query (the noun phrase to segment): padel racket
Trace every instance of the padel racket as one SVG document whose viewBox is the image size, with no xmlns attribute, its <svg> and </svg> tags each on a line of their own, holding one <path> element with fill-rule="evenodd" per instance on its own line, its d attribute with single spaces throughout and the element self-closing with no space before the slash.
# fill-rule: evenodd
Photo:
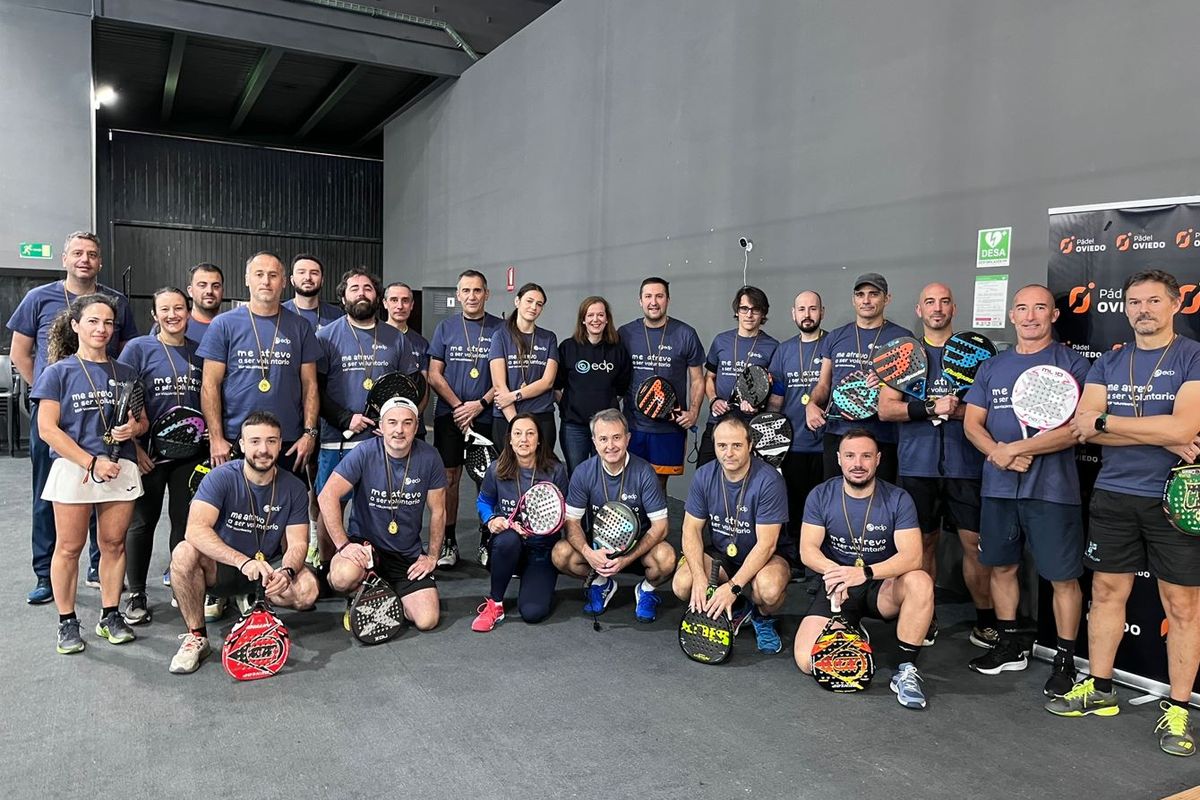
<svg viewBox="0 0 1200 800">
<path fill-rule="evenodd" d="M 942 375 L 930 381 L 927 386 L 927 394 L 929 398 L 934 400 L 951 395 L 956 395 L 958 391 L 953 381 L 944 375 Z M 930 419 L 931 424 L 936 427 L 948 419 L 948 416 L 943 415 L 939 415 Z"/>
<path fill-rule="evenodd" d="M 202 480 L 213 469 L 211 458 L 196 465 L 188 479 L 188 486 L 191 496 L 194 497 Z M 229 456 L 227 460 L 234 460 L 242 457 L 237 448 L 236 444 L 232 444 Z"/>
<path fill-rule="evenodd" d="M 559 488 L 550 481 L 541 481 L 535 483 L 521 495 L 513 512 L 507 519 L 523 537 L 540 537 L 553 535 L 561 529 L 565 521 L 565 500 Z"/>
<path fill-rule="evenodd" d="M 670 382 L 660 376 L 653 376 L 643 381 L 639 386 L 635 395 L 635 406 L 642 414 L 651 419 L 662 420 L 672 419 L 680 410 L 676 393 Z"/>
<path fill-rule="evenodd" d="M 469 428 L 464 435 L 464 463 L 467 472 L 478 488 L 484 478 L 487 469 L 498 456 L 494 444 L 488 439 L 474 430 Z"/>
<path fill-rule="evenodd" d="M 761 410 L 766 404 L 770 391 L 771 378 L 767 370 L 760 365 L 752 364 L 746 366 L 737 377 L 732 398 L 732 405 L 738 406 L 742 400 L 746 402 L 756 411 Z"/>
<path fill-rule="evenodd" d="M 402 602 L 392 587 L 374 571 L 373 549 L 369 548 L 369 557 L 367 573 L 356 592 L 349 609 L 350 631 L 354 638 L 365 645 L 374 645 L 389 641 L 400 635 L 406 626 L 406 622 Z"/>
<path fill-rule="evenodd" d="M 419 370 L 407 375 L 411 382 L 416 393 L 416 398 L 414 401 L 419 407 L 421 402 L 425 399 L 428 389 L 427 381 L 424 375 Z"/>
<path fill-rule="evenodd" d="M 127 422 L 131 411 L 131 402 L 135 383 L 131 381 L 118 381 L 113 385 L 114 413 L 109 425 L 102 438 L 108 447 L 107 452 L 108 459 L 115 463 L 119 460 L 119 453 L 122 444 L 112 437 L 112 429 Z"/>
<path fill-rule="evenodd" d="M 237 622 L 225 640 L 222 649 L 222 663 L 227 673 L 236 680 L 247 681 L 271 677 L 279 672 L 286 663 L 290 649 L 290 642 L 287 629 L 266 603 L 264 589 L 259 581 L 255 602 L 246 615 Z"/>
<path fill-rule="evenodd" d="M 175 406 L 155 419 L 150 429 L 150 439 L 151 455 L 166 460 L 185 459 L 197 456 L 207 447 L 207 427 L 202 413 L 196 409 L 183 406 Z"/>
<path fill-rule="evenodd" d="M 831 599 L 832 616 L 814 643 L 811 655 L 811 673 L 819 686 L 827 690 L 839 693 L 863 692 L 870 684 L 874 674 L 873 652 L 868 638 L 858 625 L 852 625 L 846 617 L 841 614 L 840 604 Z"/>
<path fill-rule="evenodd" d="M 1189 464 L 1181 460 L 1170 472 L 1163 491 L 1163 509 L 1170 524 L 1177 530 L 1190 536 L 1200 536 L 1200 464 Z"/>
<path fill-rule="evenodd" d="M 641 526 L 638 517 L 629 505 L 619 501 L 607 501 L 592 515 L 592 549 L 610 551 L 613 558 L 623 556 L 635 548 L 641 536 Z"/>
<path fill-rule="evenodd" d="M 390 399 L 403 397 L 412 401 L 415 405 L 419 405 L 424 396 L 424 391 L 419 392 L 410 375 L 398 372 L 389 372 L 374 381 L 369 391 L 362 415 L 378 424 L 381 408 Z M 349 439 L 355 435 L 353 431 L 345 430 L 343 434 L 344 439 Z"/>
<path fill-rule="evenodd" d="M 732 651 L 734 636 L 731 620 L 727 614 L 721 615 L 715 620 L 706 615 L 702 609 L 695 609 L 689 605 L 681 618 L 678 635 L 680 647 L 686 656 L 691 660 L 707 664 L 720 664 L 727 660 Z M 720 563 L 714 557 L 710 568 L 709 579 L 706 597 L 711 597 L 719 581 Z"/>
<path fill-rule="evenodd" d="M 779 467 L 789 451 L 794 437 L 794 429 L 789 419 L 780 412 L 764 412 L 756 415 L 749 422 L 752 435 L 752 444 L 754 452 L 767 463 L 774 467 Z"/>
<path fill-rule="evenodd" d="M 1038 365 L 1029 368 L 1019 375 L 1013 387 L 1011 398 L 1012 409 L 1020 424 L 1023 438 L 1028 438 L 1028 428 L 1037 430 L 1037 434 L 1060 427 L 1074 415 L 1080 394 L 1079 385 L 1069 371 L 1052 365 Z"/>
<path fill-rule="evenodd" d="M 888 342 L 880 349 L 875 351 L 872 361 L 872 366 L 880 381 L 890 387 L 919 400 L 925 400 L 928 359 L 922 344 L 912 337 L 899 337 Z"/>
<path fill-rule="evenodd" d="M 972 330 L 953 334 L 946 342 L 943 349 L 942 369 L 944 375 L 954 382 L 956 392 L 961 392 L 973 385 L 977 372 L 982 362 L 996 355 L 996 348 L 989 338 Z"/>
<path fill-rule="evenodd" d="M 832 390 L 831 397 L 833 403 L 844 418 L 851 420 L 863 420 L 876 415 L 878 406 L 878 386 L 868 386 L 869 375 L 861 370 L 854 370 L 844 376 Z"/>
</svg>

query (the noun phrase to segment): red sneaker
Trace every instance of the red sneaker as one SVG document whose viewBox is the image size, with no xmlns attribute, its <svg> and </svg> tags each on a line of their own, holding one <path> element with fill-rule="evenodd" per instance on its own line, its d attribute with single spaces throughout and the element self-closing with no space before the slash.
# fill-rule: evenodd
<svg viewBox="0 0 1200 800">
<path fill-rule="evenodd" d="M 478 614 L 471 627 L 474 632 L 488 632 L 505 619 L 503 603 L 497 602 L 489 598 L 485 598 L 484 603 L 477 608 Z"/>
</svg>

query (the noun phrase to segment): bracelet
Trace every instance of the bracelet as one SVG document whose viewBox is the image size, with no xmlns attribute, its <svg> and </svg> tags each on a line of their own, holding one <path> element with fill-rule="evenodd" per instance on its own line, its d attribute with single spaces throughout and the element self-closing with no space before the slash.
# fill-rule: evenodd
<svg viewBox="0 0 1200 800">
<path fill-rule="evenodd" d="M 243 574 L 244 567 L 247 563 L 251 563 L 254 559 L 248 557 L 238 568 L 239 573 Z"/>
<path fill-rule="evenodd" d="M 93 455 L 88 466 L 87 471 L 93 482 L 97 483 L 101 483 L 94 474 L 94 468 L 97 462 L 97 456 Z"/>
<path fill-rule="evenodd" d="M 907 405 L 907 409 L 910 420 L 916 421 L 928 419 L 930 415 L 923 401 L 912 400 Z"/>
<path fill-rule="evenodd" d="M 335 552 L 339 553 L 349 546 L 354 542 L 347 540 L 347 542 L 340 547 L 336 548 Z"/>
<path fill-rule="evenodd" d="M 285 566 L 280 569 L 279 571 L 288 573 L 290 581 L 294 581 L 296 576 L 296 572 L 293 568 Z"/>
</svg>

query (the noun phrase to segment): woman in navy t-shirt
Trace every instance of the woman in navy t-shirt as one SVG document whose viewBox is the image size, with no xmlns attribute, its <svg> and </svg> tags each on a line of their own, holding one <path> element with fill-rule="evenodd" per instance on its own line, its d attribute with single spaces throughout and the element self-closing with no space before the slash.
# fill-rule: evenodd
<svg viewBox="0 0 1200 800">
<path fill-rule="evenodd" d="M 51 324 L 48 347 L 49 363 L 33 387 L 32 398 L 39 401 L 38 432 L 51 449 L 52 467 L 41 498 L 53 503 L 57 540 L 51 563 L 51 580 L 55 602 L 60 614 L 57 651 L 62 654 L 81 652 L 85 647 L 75 609 L 78 563 L 94 508 L 98 520 L 102 614 L 95 633 L 117 645 L 136 638 L 118 611 L 125 564 L 125 536 L 136 500 L 142 492 L 133 439 L 148 429 L 144 413 L 121 420 L 115 419 L 116 382 L 135 381 L 137 376 L 131 368 L 109 359 L 106 349 L 115 329 L 116 303 L 106 295 L 92 294 L 79 297 Z"/>
<path fill-rule="evenodd" d="M 550 612 L 558 573 L 551 561 L 550 553 L 561 532 L 550 536 L 526 537 L 507 520 L 515 510 L 520 497 L 536 482 L 553 482 L 565 496 L 568 485 L 566 468 L 542 447 L 540 428 L 533 413 L 521 413 L 511 420 L 508 439 L 498 459 L 488 467 L 478 493 L 477 504 L 481 520 L 490 534 L 490 556 L 491 590 L 480 606 L 471 630 L 488 633 L 504 618 L 503 598 L 513 575 L 522 578 L 517 605 L 521 618 L 530 623 L 542 621 Z"/>
<path fill-rule="evenodd" d="M 499 330 L 493 335 L 489 355 L 490 372 L 495 390 L 493 412 L 493 442 L 507 441 L 509 423 L 521 412 L 535 415 L 541 436 L 541 447 L 549 453 L 553 451 L 556 436 L 553 389 L 557 373 L 559 357 L 556 334 L 535 325 L 546 304 L 546 292 L 536 283 L 525 283 L 517 292 L 514 311 Z"/>
</svg>

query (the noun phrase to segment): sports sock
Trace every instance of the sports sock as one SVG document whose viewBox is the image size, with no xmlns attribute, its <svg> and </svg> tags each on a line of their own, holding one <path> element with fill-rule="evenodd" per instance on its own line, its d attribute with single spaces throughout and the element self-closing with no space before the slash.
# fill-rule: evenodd
<svg viewBox="0 0 1200 800">
<path fill-rule="evenodd" d="M 609 579 L 603 576 L 598 575 L 592 580 L 591 585 L 598 586 L 602 586 L 606 584 Z"/>
<path fill-rule="evenodd" d="M 191 628 L 189 632 L 193 635 L 202 638 L 207 638 L 208 636 L 206 625 L 203 625 L 198 628 L 192 629 Z"/>
<path fill-rule="evenodd" d="M 994 627 L 998 624 L 995 612 L 993 608 L 982 609 L 976 608 L 977 620 L 977 624 L 981 627 Z"/>
<path fill-rule="evenodd" d="M 1096 676 L 1092 676 L 1095 689 L 1099 692 L 1107 693 L 1112 691 L 1113 687 L 1111 677 L 1105 678 L 1101 678 Z"/>
<path fill-rule="evenodd" d="M 644 579 L 640 584 L 641 591 L 646 592 L 651 592 L 656 591 L 656 587 L 649 582 L 648 579 Z"/>
<path fill-rule="evenodd" d="M 1005 620 L 997 618 L 997 627 L 1001 643 L 1007 643 L 1011 644 L 1015 642 L 1017 627 L 1017 623 L 1015 619 L 1011 620 Z"/>
<path fill-rule="evenodd" d="M 118 608 L 117 606 L 106 606 L 102 608 L 101 618 L 107 617 L 110 614 L 116 612 Z"/>
<path fill-rule="evenodd" d="M 1172 698 L 1168 698 L 1168 702 L 1172 705 L 1184 709 L 1186 712 L 1189 708 L 1189 704 L 1188 701 L 1184 701 L 1176 700 Z"/>
<path fill-rule="evenodd" d="M 892 667 L 898 669 L 900 664 L 907 662 L 915 664 L 919 656 L 923 645 L 906 643 L 902 640 L 898 640 L 898 647 L 896 652 L 893 657 L 893 662 Z"/>
<path fill-rule="evenodd" d="M 1075 640 L 1057 637 L 1056 658 L 1060 658 L 1066 660 L 1072 660 L 1075 652 Z"/>
<path fill-rule="evenodd" d="M 456 534 L 456 524 L 450 524 L 445 526 L 445 545 L 457 545 Z"/>
<path fill-rule="evenodd" d="M 73 611 L 66 614 L 60 614 L 59 617 L 60 624 L 67 621 L 72 620 L 77 618 L 77 614 Z"/>
</svg>

